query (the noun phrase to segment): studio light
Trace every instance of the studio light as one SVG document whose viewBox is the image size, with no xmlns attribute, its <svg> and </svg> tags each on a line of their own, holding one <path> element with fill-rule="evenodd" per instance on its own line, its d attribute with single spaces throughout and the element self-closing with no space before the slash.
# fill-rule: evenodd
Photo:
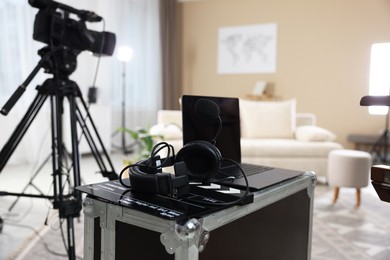
<svg viewBox="0 0 390 260">
<path fill-rule="evenodd" d="M 125 63 L 128 62 L 130 62 L 133 56 L 133 49 L 131 47 L 127 46 L 122 46 L 118 48 L 117 57 L 118 60 Z"/>
<path fill-rule="evenodd" d="M 390 62 L 390 43 L 376 43 L 371 46 L 370 68 L 369 83 L 369 95 L 366 100 L 369 107 L 369 113 L 375 115 L 386 115 L 388 112 L 388 107 L 390 104 L 385 98 L 380 98 L 380 96 L 388 96 L 390 92 L 390 76 L 389 72 Z"/>
</svg>

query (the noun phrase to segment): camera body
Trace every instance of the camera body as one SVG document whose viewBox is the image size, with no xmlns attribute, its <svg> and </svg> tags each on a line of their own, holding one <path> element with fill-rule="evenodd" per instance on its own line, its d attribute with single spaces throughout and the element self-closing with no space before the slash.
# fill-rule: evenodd
<svg viewBox="0 0 390 260">
<path fill-rule="evenodd" d="M 61 9 L 62 5 L 49 5 L 38 6 L 39 10 L 35 17 L 34 26 L 33 39 L 44 43 L 56 46 L 62 45 L 74 50 L 82 51 L 87 50 L 98 56 L 103 55 L 111 56 L 114 52 L 116 41 L 116 37 L 114 33 L 103 31 L 105 32 L 99 32 L 87 29 L 84 19 L 77 20 L 71 19 L 67 10 L 63 10 L 63 12 L 57 11 L 57 9 Z M 83 11 L 84 15 L 87 11 Z"/>
</svg>

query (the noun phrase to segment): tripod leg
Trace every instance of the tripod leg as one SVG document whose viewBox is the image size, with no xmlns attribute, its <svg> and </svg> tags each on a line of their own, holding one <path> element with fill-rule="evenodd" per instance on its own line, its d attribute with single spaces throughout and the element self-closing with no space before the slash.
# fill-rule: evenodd
<svg viewBox="0 0 390 260">
<path fill-rule="evenodd" d="M 74 183 L 74 187 L 80 186 L 81 182 L 80 171 L 79 159 L 79 155 L 77 135 L 77 126 L 76 105 L 74 96 L 69 97 L 70 111 L 71 130 L 72 142 L 72 154 Z M 76 259 L 75 249 L 75 245 L 74 243 L 75 239 L 74 230 L 74 216 L 68 216 L 67 220 L 68 234 L 68 252 L 69 259 Z M 82 200 L 80 191 L 74 190 L 75 199 L 80 205 L 81 210 L 81 200 Z"/>
<path fill-rule="evenodd" d="M 79 153 L 77 136 L 77 116 L 76 112 L 77 108 L 76 106 L 75 97 L 71 96 L 67 99 L 69 99 L 70 109 L 70 122 L 71 126 L 72 148 L 72 153 L 73 169 L 74 183 L 74 187 L 80 186 L 81 182 L 80 173 Z M 74 192 L 77 198 L 75 199 L 80 199 L 81 202 L 81 194 L 80 192 L 75 190 Z"/>
<path fill-rule="evenodd" d="M 45 101 L 48 96 L 38 93 L 25 114 L 14 131 L 9 139 L 0 152 L 0 172 L 2 171 L 11 156 L 29 127 L 35 118 Z"/>
<path fill-rule="evenodd" d="M 84 110 L 86 114 L 85 120 L 80 109 L 76 103 L 77 113 L 77 119 L 82 130 L 85 136 L 90 148 L 103 176 L 108 178 L 109 180 L 113 180 L 118 179 L 118 177 L 114 170 L 113 164 L 112 163 L 99 134 L 91 116 L 89 112 L 86 103 L 80 95 L 80 99 Z M 104 156 L 111 170 L 108 170 L 96 144 L 91 133 L 91 131 L 88 127 L 86 120 L 89 122 L 92 127 L 93 132 L 96 138 Z"/>
<path fill-rule="evenodd" d="M 68 246 L 68 259 L 71 260 L 75 260 L 76 258 L 76 253 L 75 245 L 74 240 L 75 242 L 74 229 L 74 221 L 73 217 L 70 216 L 66 218 L 67 224 L 67 228 Z"/>
<path fill-rule="evenodd" d="M 382 150 L 383 148 L 382 161 L 385 164 L 389 163 L 388 162 L 388 153 L 387 155 L 388 151 L 388 130 L 386 129 L 383 135 L 383 146 Z"/>
<path fill-rule="evenodd" d="M 62 139 L 62 106 L 63 98 L 56 96 L 50 96 L 51 112 L 51 119 L 52 151 L 52 160 L 53 182 L 53 189 L 54 197 L 53 206 L 55 209 L 59 209 L 62 201 L 63 201 L 63 196 L 62 173 L 62 150 L 63 146 Z"/>
<path fill-rule="evenodd" d="M 376 157 L 379 161 L 379 163 L 387 164 L 388 160 L 387 158 L 388 144 L 388 130 L 386 129 L 377 140 L 371 149 L 370 153 L 372 154 L 374 162 L 376 161 Z"/>
</svg>

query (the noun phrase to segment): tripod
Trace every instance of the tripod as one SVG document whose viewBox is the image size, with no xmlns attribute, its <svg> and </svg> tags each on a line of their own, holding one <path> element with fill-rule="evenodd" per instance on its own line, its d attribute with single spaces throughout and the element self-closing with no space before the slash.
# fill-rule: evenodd
<svg viewBox="0 0 390 260">
<path fill-rule="evenodd" d="M 386 116 L 385 125 L 385 129 L 381 135 L 377 140 L 370 151 L 373 157 L 375 163 L 376 158 L 379 158 L 379 162 L 385 164 L 389 163 L 388 156 L 389 137 L 389 133 L 390 101 L 390 95 L 380 95 L 376 96 L 372 95 L 363 96 L 360 101 L 360 106 L 387 106 L 388 110 Z"/>
<path fill-rule="evenodd" d="M 1 113 L 6 115 L 20 97 L 28 85 L 40 69 L 44 68 L 47 73 L 53 74 L 53 78 L 48 79 L 36 88 L 38 92 L 28 109 L 0 153 L 0 173 L 12 154 L 47 99 L 50 98 L 51 122 L 51 149 L 53 188 L 53 195 L 18 193 L 12 193 L 1 191 L 0 195 L 8 195 L 22 197 L 44 198 L 51 200 L 54 209 L 58 209 L 60 219 L 65 219 L 67 224 L 68 252 L 69 259 L 75 259 L 74 230 L 74 218 L 79 217 L 82 206 L 82 200 L 81 193 L 75 189 L 81 183 L 79 154 L 77 134 L 77 124 L 79 125 L 88 143 L 92 153 L 100 169 L 101 174 L 111 180 L 118 179 L 111 161 L 96 128 L 77 84 L 69 79 L 69 75 L 76 69 L 77 55 L 81 52 L 62 46 L 52 47 L 46 46 L 37 52 L 42 58 L 24 82 L 15 92 L 3 107 Z M 65 148 L 63 142 L 63 117 L 65 100 L 68 100 L 69 106 L 71 138 L 71 144 L 72 176 L 64 172 L 64 160 Z M 105 167 L 108 162 L 109 168 Z M 96 137 L 98 144 L 94 141 Z M 67 190 L 65 183 L 69 186 Z"/>
</svg>

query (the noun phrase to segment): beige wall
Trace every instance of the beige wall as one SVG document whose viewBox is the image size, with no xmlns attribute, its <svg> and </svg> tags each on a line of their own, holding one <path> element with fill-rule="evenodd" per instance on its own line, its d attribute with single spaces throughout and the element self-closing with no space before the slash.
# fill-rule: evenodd
<svg viewBox="0 0 390 260">
<path fill-rule="evenodd" d="M 383 129 L 385 120 L 383 116 L 370 116 L 366 108 L 359 105 L 360 98 L 368 93 L 370 48 L 373 43 L 390 41 L 390 1 L 385 0 L 251 0 L 208 0 L 203 1 L 184 1 L 179 3 L 180 59 L 180 75 L 179 82 L 185 94 L 194 94 L 243 97 L 251 91 L 256 81 L 264 80 L 275 85 L 275 94 L 284 99 L 297 98 L 297 112 L 314 112 L 317 116 L 317 124 L 336 132 L 339 142 L 348 147 L 352 145 L 346 141 L 348 133 L 378 133 Z M 257 24 L 263 23 L 278 23 L 277 69 L 275 74 L 217 74 L 217 44 L 218 28 L 223 27 Z"/>
</svg>

